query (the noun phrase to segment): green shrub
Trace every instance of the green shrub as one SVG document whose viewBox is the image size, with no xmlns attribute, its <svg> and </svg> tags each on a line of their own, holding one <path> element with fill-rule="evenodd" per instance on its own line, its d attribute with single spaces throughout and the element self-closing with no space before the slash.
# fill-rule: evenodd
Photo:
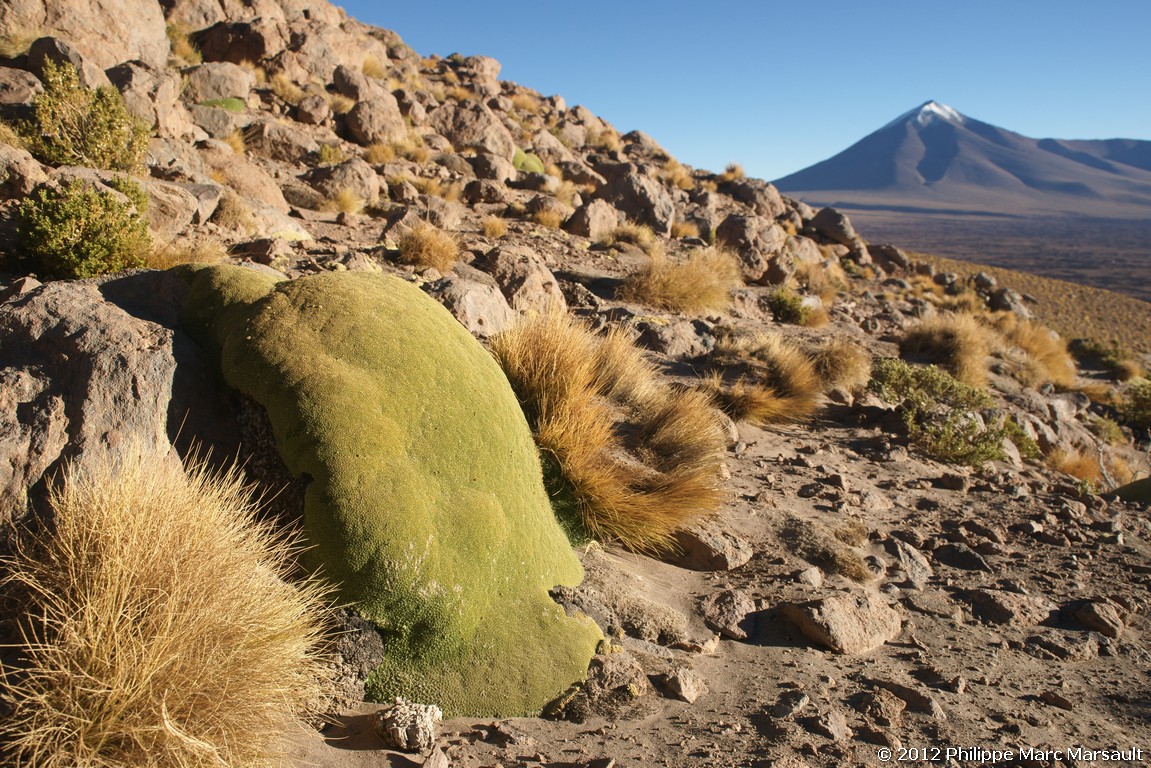
<svg viewBox="0 0 1151 768">
<path fill-rule="evenodd" d="M 26 254 L 31 257 L 39 274 L 47 278 L 83 278 L 143 266 L 151 241 L 146 224 L 133 204 L 82 180 L 71 180 L 58 187 L 43 186 L 35 191 L 18 206 L 16 216 L 17 233 Z"/>
<path fill-rule="evenodd" d="M 107 86 L 92 90 L 81 87 L 76 69 L 70 64 L 57 65 L 47 60 L 42 76 L 45 90 L 34 99 L 34 121 L 23 123 L 21 128 L 30 151 L 42 161 L 54 165 L 74 165 L 131 172 L 140 168 L 145 154 L 150 129 L 143 121 L 129 113 L 119 92 Z"/>
<path fill-rule="evenodd" d="M 513 165 L 517 171 L 545 174 L 545 166 L 541 159 L 535 153 L 525 153 L 522 149 L 516 148 L 513 158 Z"/>
<path fill-rule="evenodd" d="M 1151 429 L 1151 381 L 1142 381 L 1132 385 L 1127 392 L 1124 402 L 1120 406 L 1119 410 L 1122 420 L 1130 426 L 1139 429 Z"/>
<path fill-rule="evenodd" d="M 812 311 L 810 307 L 804 304 L 804 298 L 790 288 L 785 287 L 777 290 L 770 295 L 767 300 L 768 307 L 772 313 L 774 319 L 778 322 L 799 325 L 808 325 L 811 319 Z"/>
<path fill-rule="evenodd" d="M 985 391 L 962 383 L 935 365 L 913 366 L 901 360 L 885 358 L 875 361 L 869 389 L 887 401 L 899 405 L 902 419 L 912 440 L 925 455 L 943 462 L 977 466 L 989 460 L 1002 460 L 1005 456 L 1001 444 L 1008 430 L 1003 426 L 988 426 L 977 416 L 977 411 L 992 407 L 993 401 Z"/>
<path fill-rule="evenodd" d="M 1008 417 L 1002 422 L 1005 435 L 1016 447 L 1022 459 L 1040 460 L 1043 456 L 1040 446 L 1019 424 L 1014 418 Z"/>
<path fill-rule="evenodd" d="M 234 265 L 183 269 L 191 276 L 184 323 L 207 346 L 218 349 L 224 380 L 266 407 L 281 458 L 294 475 L 311 477 L 303 507 L 310 561 L 338 586 L 341 600 L 381 627 L 384 657 L 367 681 L 368 696 L 379 702 L 399 696 L 440 705 L 449 716 L 501 717 L 536 713 L 583 675 L 601 634 L 590 620 L 569 617 L 548 595 L 553 586 L 578 584 L 582 570 L 551 510 L 531 432 L 509 383 L 492 357 L 445 309 L 412 284 L 391 276 L 359 273 L 327 273 L 283 282 Z"/>
</svg>

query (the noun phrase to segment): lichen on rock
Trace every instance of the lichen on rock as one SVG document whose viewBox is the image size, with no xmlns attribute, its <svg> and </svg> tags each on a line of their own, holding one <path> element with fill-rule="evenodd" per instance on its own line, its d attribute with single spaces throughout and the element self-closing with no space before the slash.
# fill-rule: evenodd
<svg viewBox="0 0 1151 768">
<path fill-rule="evenodd" d="M 311 548 L 305 557 L 339 586 L 340 597 L 381 628 L 386 657 L 367 680 L 368 695 L 380 702 L 403 697 L 440 705 L 448 716 L 511 716 L 533 714 L 583 676 L 600 634 L 589 619 L 567 617 L 547 594 L 552 586 L 577 584 L 583 573 L 550 508 L 530 432 L 508 383 L 491 357 L 442 307 L 406 281 L 378 274 L 328 273 L 289 282 L 239 267 L 188 268 L 189 290 L 183 322 L 200 341 L 219 354 L 224 381 L 266 407 L 282 460 L 294 475 L 309 478 L 303 518 Z"/>
</svg>

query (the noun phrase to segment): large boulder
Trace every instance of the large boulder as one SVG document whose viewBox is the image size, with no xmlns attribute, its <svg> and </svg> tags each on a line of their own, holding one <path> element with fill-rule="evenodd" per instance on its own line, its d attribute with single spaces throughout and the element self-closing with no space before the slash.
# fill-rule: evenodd
<svg viewBox="0 0 1151 768">
<path fill-rule="evenodd" d="M 716 229 L 716 239 L 732 250 L 738 255 L 742 274 L 745 280 L 752 282 L 761 280 L 768 271 L 771 260 L 780 253 L 787 239 L 786 232 L 773 222 L 759 215 L 732 214 L 725 218 Z"/>
<path fill-rule="evenodd" d="M 367 693 L 378 702 L 403 698 L 440 704 L 446 716 L 502 717 L 537 713 L 583 675 L 600 636 L 591 620 L 567 617 L 549 595 L 551 587 L 578 584 L 582 571 L 550 507 L 531 433 L 505 376 L 488 353 L 446 311 L 409 282 L 378 273 L 327 273 L 284 282 L 240 268 L 223 266 L 191 271 L 185 319 L 205 344 L 218 351 L 224 380 L 266 407 L 281 458 L 294 476 L 306 478 L 304 523 L 311 547 L 305 556 L 339 587 L 340 598 L 380 628 L 384 659 L 367 680 Z"/>
<path fill-rule="evenodd" d="M 47 480 L 69 460 L 82 468 L 104 451 L 131 446 L 165 452 L 179 434 L 186 444 L 193 434 L 227 452 L 234 444 L 234 433 L 217 417 L 210 376 L 195 345 L 178 327 L 173 316 L 163 316 L 163 306 L 176 307 L 179 284 L 154 271 L 102 283 L 57 281 L 42 285 L 0 304 L 0 507 L 5 522 L 23 516 L 44 492 Z"/>
<path fill-rule="evenodd" d="M 429 115 L 429 125 L 449 141 L 456 150 L 472 149 L 481 152 L 487 152 L 510 160 L 514 157 L 517 146 L 510 133 L 496 115 L 485 105 L 475 101 L 449 102 L 439 107 Z"/>
<path fill-rule="evenodd" d="M 190 115 L 179 101 L 181 80 L 178 75 L 166 69 L 159 69 L 137 61 L 133 61 L 108 69 L 106 74 L 113 86 L 120 91 L 127 109 L 147 122 L 161 137 L 184 138 L 194 134 L 193 122 Z"/>
<path fill-rule="evenodd" d="M 371 165 L 359 158 L 352 158 L 340 164 L 315 168 L 306 174 L 305 179 L 316 191 L 328 198 L 335 198 L 342 190 L 350 191 L 369 204 L 373 204 L 378 201 L 381 188 L 379 177 Z"/>
<path fill-rule="evenodd" d="M 55 0 L 11 0 L 0 4 L 0 30 L 23 30 L 48 33 L 68 42 L 79 51 L 86 61 L 102 70 L 129 60 L 138 60 L 160 69 L 166 65 L 169 47 L 161 5 L 154 0 L 70 0 L 66 3 Z"/>
<path fill-rule="evenodd" d="M 650 226 L 656 233 L 668 236 L 675 221 L 675 207 L 673 199 L 659 181 L 640 172 L 638 167 L 629 163 L 613 163 L 599 166 L 594 169 L 607 179 L 607 184 L 596 191 L 596 197 L 608 201 L 630 220 Z"/>
<path fill-rule="evenodd" d="M 523 246 L 504 245 L 493 249 L 476 260 L 475 265 L 494 277 L 511 307 L 519 311 L 530 310 L 544 312 L 554 309 L 567 311 L 566 301 L 555 277 L 542 258 L 531 249 Z"/>
<path fill-rule="evenodd" d="M 249 22 L 230 22 L 222 21 L 196 34 L 193 39 L 204 60 L 209 62 L 224 61 L 240 64 L 244 62 L 258 62 L 282 50 L 287 43 L 289 33 L 285 23 L 272 19 L 258 18 Z"/>
<path fill-rule="evenodd" d="M 382 93 L 377 96 L 357 103 L 346 116 L 347 129 L 355 141 L 365 146 L 380 142 L 385 143 L 396 141 L 406 136 L 408 129 L 396 98 L 391 93 Z"/>
<path fill-rule="evenodd" d="M 206 63 L 184 70 L 185 84 L 183 95 L 184 100 L 193 103 L 234 98 L 246 101 L 255 83 L 255 75 L 248 69 L 227 61 Z"/>
</svg>

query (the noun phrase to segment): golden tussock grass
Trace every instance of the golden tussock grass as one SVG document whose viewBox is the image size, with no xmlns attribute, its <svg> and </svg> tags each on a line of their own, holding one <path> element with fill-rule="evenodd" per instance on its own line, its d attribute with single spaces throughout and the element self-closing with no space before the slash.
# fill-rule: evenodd
<svg viewBox="0 0 1151 768">
<path fill-rule="evenodd" d="M 557 229 L 563 224 L 565 217 L 561 211 L 554 209 L 541 209 L 534 214 L 533 218 L 536 223 L 548 228 Z"/>
<path fill-rule="evenodd" d="M 725 308 L 731 303 L 731 291 L 742 284 L 741 273 L 736 258 L 727 250 L 713 247 L 694 251 L 684 261 L 676 262 L 658 252 L 653 252 L 647 265 L 626 278 L 616 291 L 617 299 L 636 302 L 671 311 L 692 312 Z"/>
<path fill-rule="evenodd" d="M 256 765 L 272 756 L 296 716 L 313 716 L 324 703 L 329 680 L 322 655 L 325 591 L 313 582 L 291 582 L 291 543 L 256 518 L 237 471 L 214 477 L 196 464 L 186 474 L 175 460 L 133 449 L 80 469 L 68 468 L 50 498 L 55 530 L 50 534 L 22 536 L 17 553 L 5 562 L 4 596 L 21 609 L 15 622 L 20 660 L 4 669 L 5 686 L 17 707 L 0 725 L 0 733 L 18 764 L 47 768 L 122 768 L 128 765 L 155 768 Z"/>
<path fill-rule="evenodd" d="M 381 165 L 393 161 L 396 157 L 396 150 L 392 145 L 378 142 L 370 145 L 364 149 L 363 156 L 368 163 L 375 165 Z"/>
<path fill-rule="evenodd" d="M 268 77 L 266 69 L 250 59 L 245 59 L 238 62 L 238 66 L 248 70 L 253 76 L 258 85 L 266 85 L 268 81 Z"/>
<path fill-rule="evenodd" d="M 820 297 L 824 304 L 831 304 L 841 291 L 846 290 L 850 285 L 848 277 L 841 266 L 836 262 L 802 262 L 796 265 L 795 278 L 801 287 L 808 293 Z"/>
<path fill-rule="evenodd" d="M 846 536 L 850 531 L 843 529 L 834 532 L 821 525 L 789 514 L 780 527 L 779 536 L 799 557 L 830 572 L 839 574 L 856 582 L 865 583 L 873 580 L 874 576 L 860 555 L 843 538 L 855 540 L 854 536 Z"/>
<path fill-rule="evenodd" d="M 697 225 L 693 222 L 679 221 L 672 224 L 671 235 L 675 239 L 692 238 L 696 238 L 700 237 L 700 231 Z"/>
<path fill-rule="evenodd" d="M 362 72 L 367 77 L 379 80 L 385 80 L 388 76 L 388 71 L 387 66 L 383 63 L 374 55 L 369 54 L 364 57 L 362 65 Z"/>
<path fill-rule="evenodd" d="M 742 165 L 735 163 L 729 163 L 720 177 L 720 180 L 726 182 L 740 180 L 745 178 L 745 173 Z"/>
<path fill-rule="evenodd" d="M 233 151 L 236 155 L 244 155 L 247 151 L 247 142 L 243 130 L 236 130 L 226 136 L 223 140 Z"/>
<path fill-rule="evenodd" d="M 1068 350 L 1066 341 L 1059 337 L 1055 332 L 1036 322 L 1020 318 L 1012 312 L 1001 312 L 989 317 L 989 321 L 1002 337 L 1004 342 L 1017 348 L 1024 353 L 1024 363 L 1016 375 L 1023 384 L 1034 387 L 1049 382 L 1067 388 L 1074 384 L 1077 372 L 1075 362 Z"/>
<path fill-rule="evenodd" d="M 580 192 L 580 187 L 573 182 L 566 180 L 561 180 L 558 185 L 554 193 L 555 198 L 564 205 L 570 207 L 576 207 L 576 199 Z"/>
<path fill-rule="evenodd" d="M 367 203 L 363 198 L 350 189 L 342 187 L 333 197 L 326 200 L 321 204 L 320 210 L 326 212 L 338 212 L 350 214 L 358 214 L 363 212 Z"/>
<path fill-rule="evenodd" d="M 337 115 L 343 115 L 348 113 L 356 105 L 356 100 L 338 93 L 326 93 L 325 96 L 333 113 Z"/>
<path fill-rule="evenodd" d="M 498 239 L 504 237 L 509 229 L 506 220 L 498 216 L 492 215 L 484 217 L 481 223 L 483 233 L 486 237 Z"/>
<path fill-rule="evenodd" d="M 992 349 L 994 338 L 991 331 L 976 318 L 967 314 L 941 314 L 922 321 L 908 328 L 900 344 L 900 355 L 940 365 L 960 381 L 971 386 L 983 387 L 987 380 L 987 358 Z"/>
<path fill-rule="evenodd" d="M 25 148 L 25 142 L 16 129 L 7 123 L 0 121 L 0 142 L 19 149 Z"/>
<path fill-rule="evenodd" d="M 9 59 L 14 59 L 27 53 L 32 44 L 40 35 L 21 29 L 9 29 L 0 34 L 0 58 Z"/>
<path fill-rule="evenodd" d="M 656 237 L 651 227 L 633 222 L 629 222 L 616 226 L 605 239 L 606 244 L 625 243 L 633 244 L 646 251 L 650 251 L 656 244 Z"/>
<path fill-rule="evenodd" d="M 220 227 L 246 235 L 254 233 L 257 229 L 257 222 L 254 212 L 241 197 L 229 189 L 221 198 L 216 210 L 210 219 Z"/>
<path fill-rule="evenodd" d="M 442 272 L 450 270 L 459 258 L 459 244 L 454 236 L 440 230 L 428 222 L 420 222 L 405 233 L 399 240 L 400 262 L 426 268 L 430 267 Z"/>
<path fill-rule="evenodd" d="M 466 87 L 459 85 L 454 85 L 445 90 L 445 98 L 462 102 L 476 99 L 477 95 L 474 91 Z"/>
<path fill-rule="evenodd" d="M 659 173 L 660 178 L 673 186 L 685 191 L 689 191 L 695 188 L 696 182 L 693 176 L 689 170 L 673 158 L 666 160 Z"/>
<path fill-rule="evenodd" d="M 622 140 L 618 133 L 613 129 L 609 127 L 604 127 L 603 129 L 597 130 L 593 129 L 588 132 L 587 144 L 592 147 L 606 151 L 613 152 L 621 150 L 623 146 Z"/>
<path fill-rule="evenodd" d="M 533 115 L 537 115 L 541 110 L 541 106 L 538 98 L 527 93 L 522 92 L 512 95 L 510 100 L 513 108 L 520 111 Z"/>
<path fill-rule="evenodd" d="M 270 84 L 274 93 L 285 102 L 293 106 L 297 105 L 306 97 L 306 92 L 286 75 L 282 73 L 272 76 Z"/>
<path fill-rule="evenodd" d="M 819 371 L 808 356 L 798 347 L 775 334 L 736 335 L 730 332 L 720 332 L 714 348 L 704 363 L 710 371 L 700 386 L 730 418 L 759 425 L 801 421 L 813 415 L 821 405 L 823 388 Z"/>
<path fill-rule="evenodd" d="M 716 508 L 723 497 L 718 482 L 725 442 L 716 412 L 702 394 L 675 390 L 619 330 L 600 338 L 563 313 L 553 312 L 524 320 L 492 339 L 492 350 L 520 400 L 546 463 L 557 468 L 561 482 L 551 488 L 562 520 L 567 509 L 576 518 L 576 530 L 582 529 L 594 537 L 616 539 L 633 550 L 648 551 L 669 547 L 675 530 Z"/>
<path fill-rule="evenodd" d="M 166 32 L 170 45 L 172 55 L 188 64 L 200 64 L 203 57 L 189 39 L 187 31 L 178 25 L 169 23 L 166 28 Z"/>
<path fill-rule="evenodd" d="M 871 378 L 872 356 L 861 344 L 845 336 L 836 335 L 825 340 L 811 351 L 810 358 L 821 383 L 821 387 L 825 392 L 837 389 L 849 392 L 857 392 L 865 388 Z"/>
<path fill-rule="evenodd" d="M 1117 362 L 1114 367 L 1113 371 L 1117 380 L 1121 382 L 1127 382 L 1137 378 L 1145 377 L 1145 372 L 1142 366 L 1134 360 L 1129 359 L 1125 359 Z"/>
<path fill-rule="evenodd" d="M 227 257 L 228 253 L 223 243 L 215 238 L 202 238 L 197 240 L 181 239 L 153 249 L 147 260 L 148 267 L 152 269 L 163 270 L 182 264 L 211 264 L 221 261 Z"/>
<path fill-rule="evenodd" d="M 1097 484 L 1102 480 L 1103 474 L 1098 457 L 1075 450 L 1068 451 L 1057 449 L 1047 456 L 1047 464 L 1053 469 L 1089 483 Z"/>
</svg>

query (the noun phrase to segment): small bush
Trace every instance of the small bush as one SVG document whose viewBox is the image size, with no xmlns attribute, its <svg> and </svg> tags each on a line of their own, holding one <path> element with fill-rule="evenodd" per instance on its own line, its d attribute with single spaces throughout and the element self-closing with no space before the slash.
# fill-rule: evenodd
<svg viewBox="0 0 1151 768">
<path fill-rule="evenodd" d="M 488 215 L 481 221 L 483 234 L 487 237 L 497 239 L 504 237 L 509 229 L 507 223 L 503 218 L 493 215 Z"/>
<path fill-rule="evenodd" d="M 1040 446 L 1019 424 L 1014 418 L 1008 417 L 1003 421 L 1004 434 L 1016 447 L 1022 459 L 1037 460 L 1043 457 Z"/>
<path fill-rule="evenodd" d="M 343 162 L 347 159 L 347 155 L 342 147 L 336 144 L 321 144 L 318 153 L 318 159 L 320 164 L 325 165 L 335 165 Z"/>
<path fill-rule="evenodd" d="M 921 321 L 908 329 L 900 343 L 901 356 L 941 365 L 958 380 L 973 387 L 985 386 L 987 379 L 987 358 L 991 351 L 993 338 L 989 329 L 972 316 L 965 314 L 943 314 Z"/>
<path fill-rule="evenodd" d="M 1103 471 L 1098 458 L 1084 453 L 1078 450 L 1065 451 L 1061 449 L 1057 449 L 1047 456 L 1047 463 L 1052 469 L 1067 474 L 1093 486 L 1097 486 L 1103 478 Z"/>
<path fill-rule="evenodd" d="M 673 238 L 681 239 L 688 238 L 697 238 L 701 235 L 698 226 L 692 222 L 679 221 L 674 223 L 672 227 L 671 234 Z"/>
<path fill-rule="evenodd" d="M 441 272 L 446 272 L 454 266 L 459 256 L 459 246 L 455 238 L 448 233 L 443 232 L 427 222 L 420 222 L 403 235 L 398 243 L 401 262 L 424 268 L 434 268 Z"/>
<path fill-rule="evenodd" d="M 701 387 L 732 419 L 760 425 L 801 421 L 815 413 L 820 406 L 823 387 L 817 370 L 808 356 L 799 348 L 776 335 L 759 334 L 751 336 L 738 336 L 728 331 L 720 331 L 715 347 L 704 363 L 711 371 Z"/>
<path fill-rule="evenodd" d="M 849 280 L 842 266 L 836 260 L 827 262 L 802 262 L 797 264 L 795 276 L 800 286 L 810 294 L 820 297 L 824 304 L 831 304 L 841 291 L 846 290 L 849 286 Z"/>
<path fill-rule="evenodd" d="M 558 229 L 563 223 L 565 218 L 562 212 L 556 209 L 546 208 L 536 212 L 533 218 L 536 222 L 542 226 L 553 229 Z"/>
<path fill-rule="evenodd" d="M 82 471 L 68 468 L 50 498 L 53 533 L 24 536 L 16 554 L 4 563 L 3 594 L 22 609 L 15 620 L 20 660 L 5 659 L 4 681 L 16 709 L 0 723 L 0 736 L 20 764 L 51 768 L 187 767 L 217 765 L 252 765 L 271 756 L 297 716 L 315 714 L 324 702 L 328 678 L 320 652 L 324 594 L 314 583 L 289 584 L 291 551 L 275 531 L 257 521 L 237 472 L 214 478 L 197 466 L 186 474 L 167 458 L 122 450 Z"/>
<path fill-rule="evenodd" d="M 26 145 L 24 140 L 17 130 L 7 123 L 0 121 L 0 142 L 19 149 L 25 149 Z"/>
<path fill-rule="evenodd" d="M 576 540 L 585 535 L 615 539 L 637 551 L 669 547 L 674 531 L 698 517 L 714 510 L 723 497 L 717 483 L 725 444 L 716 413 L 703 395 L 675 390 L 619 331 L 600 338 L 559 312 L 523 319 L 517 326 L 492 338 L 492 351 L 515 390 L 544 457 L 545 476 L 561 521 Z"/>
<path fill-rule="evenodd" d="M 616 291 L 616 297 L 621 300 L 632 301 L 671 311 L 692 312 L 725 308 L 731 303 L 731 291 L 741 284 L 741 274 L 735 257 L 728 251 L 718 248 L 695 250 L 685 261 L 677 263 L 657 252 L 652 254 L 648 265 L 628 277 Z"/>
<path fill-rule="evenodd" d="M 170 43 L 172 55 L 186 63 L 193 65 L 201 63 L 202 57 L 199 51 L 191 42 L 186 31 L 177 25 L 169 23 L 166 28 L 167 37 Z"/>
<path fill-rule="evenodd" d="M 510 100 L 513 108 L 536 116 L 541 110 L 540 102 L 537 98 L 527 93 L 521 92 L 513 95 Z"/>
<path fill-rule="evenodd" d="M 901 360 L 885 358 L 875 361 L 870 389 L 885 400 L 899 406 L 903 421 L 913 442 L 928 456 L 943 462 L 977 466 L 987 461 L 1004 459 L 1002 441 L 1007 434 L 1003 426 L 988 426 L 977 412 L 992 407 L 993 401 L 985 391 L 963 383 L 936 366 L 913 366 Z"/>
<path fill-rule="evenodd" d="M 142 166 L 150 131 L 148 125 L 127 111 L 120 93 L 111 87 L 102 87 L 93 91 L 82 87 L 76 70 L 71 64 L 57 65 L 50 60 L 45 62 L 42 77 L 45 90 L 34 98 L 34 120 L 19 125 L 28 150 L 42 161 L 54 165 L 71 165 L 134 172 Z"/>
<path fill-rule="evenodd" d="M 1089 420 L 1088 426 L 1091 431 L 1108 445 L 1115 446 L 1126 442 L 1126 438 L 1119 424 L 1112 419 L 1105 416 L 1092 415 Z"/>
<path fill-rule="evenodd" d="M 1076 339 L 1068 345 L 1070 353 L 1080 361 L 1101 364 L 1116 381 L 1124 382 L 1144 376 L 1144 370 L 1133 358 L 1130 352 L 1122 347 L 1118 341 L 1113 339 L 1107 344 L 1091 339 Z"/>
<path fill-rule="evenodd" d="M 725 168 L 724 173 L 720 176 L 721 181 L 727 182 L 739 180 L 745 178 L 745 173 L 742 165 L 735 163 L 729 163 Z"/>
<path fill-rule="evenodd" d="M 805 303 L 804 298 L 790 288 L 784 287 L 772 293 L 767 300 L 767 304 L 774 318 L 777 322 L 814 327 L 822 326 L 828 322 L 827 312 L 820 307 L 814 307 Z"/>
<path fill-rule="evenodd" d="M 663 166 L 659 174 L 660 178 L 666 182 L 682 190 L 687 191 L 694 189 L 696 182 L 690 171 L 674 159 L 668 159 Z"/>
<path fill-rule="evenodd" d="M 306 96 L 306 92 L 289 77 L 286 74 L 280 73 L 275 75 L 271 79 L 270 84 L 275 95 L 288 104 L 292 106 L 297 106 Z"/>
<path fill-rule="evenodd" d="M 1151 429 L 1151 382 L 1141 381 L 1134 384 L 1128 389 L 1119 408 L 1119 414 L 1122 420 L 1131 427 L 1139 429 Z"/>
<path fill-rule="evenodd" d="M 338 212 L 352 214 L 362 213 L 366 205 L 366 201 L 352 190 L 347 188 L 342 188 L 331 198 L 324 201 L 321 205 L 320 210 L 326 212 Z"/>
<path fill-rule="evenodd" d="M 370 54 L 365 56 L 362 65 L 362 71 L 364 75 L 370 78 L 381 80 L 386 79 L 388 75 L 388 68 L 375 56 Z"/>
<path fill-rule="evenodd" d="M 610 152 L 615 152 L 621 150 L 623 146 L 622 140 L 619 135 L 614 129 L 605 126 L 603 129 L 588 130 L 587 145 L 595 148 Z"/>
<path fill-rule="evenodd" d="M 617 226 L 605 239 L 606 244 L 625 243 L 631 243 L 650 253 L 657 243 L 654 231 L 649 226 L 630 222 Z"/>
<path fill-rule="evenodd" d="M 33 260 L 39 273 L 44 277 L 71 279 L 90 277 L 143 266 L 151 244 L 147 226 L 139 212 L 132 204 L 81 180 L 71 180 L 58 187 L 40 187 L 17 207 L 17 233 L 24 249 Z"/>
<path fill-rule="evenodd" d="M 835 336 L 826 340 L 812 351 L 810 356 L 824 391 L 837 389 L 849 392 L 859 391 L 867 385 L 871 377 L 872 356 L 859 342 L 843 336 Z"/>
<path fill-rule="evenodd" d="M 14 59 L 26 54 L 39 35 L 33 34 L 22 29 L 9 29 L 0 34 L 0 59 Z"/>
</svg>

